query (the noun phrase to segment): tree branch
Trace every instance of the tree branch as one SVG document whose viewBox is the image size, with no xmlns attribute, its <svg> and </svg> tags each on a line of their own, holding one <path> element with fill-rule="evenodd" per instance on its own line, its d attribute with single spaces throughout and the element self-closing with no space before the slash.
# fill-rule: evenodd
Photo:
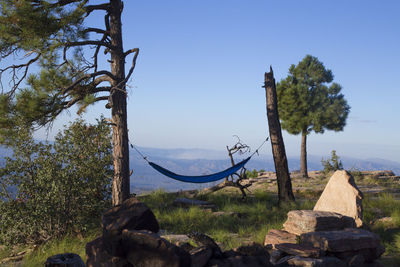
<svg viewBox="0 0 400 267">
<path fill-rule="evenodd" d="M 108 48 L 112 50 L 115 49 L 113 48 L 115 47 L 108 43 L 103 41 L 88 40 L 86 41 L 67 42 L 65 45 L 65 47 L 68 49 L 70 47 L 80 46 L 91 45 L 103 46 Z"/>
<path fill-rule="evenodd" d="M 97 28 L 86 28 L 86 29 L 82 31 L 85 33 L 94 32 L 96 33 L 103 34 L 107 34 L 109 33 L 105 30 Z"/>
<path fill-rule="evenodd" d="M 85 7 L 85 8 L 87 15 L 88 15 L 95 10 L 102 10 L 109 11 L 110 9 L 110 4 L 108 3 L 104 3 L 106 4 L 93 5 L 89 5 Z"/>
<path fill-rule="evenodd" d="M 11 80 L 13 85 L 9 93 L 11 97 L 12 96 L 21 83 L 25 78 L 27 75 L 30 66 L 34 63 L 40 58 L 41 54 L 42 53 L 37 53 L 36 57 L 35 57 L 31 59 L 26 63 L 18 65 L 12 65 L 0 70 L 0 80 L 3 73 L 7 71 L 7 70 L 11 70 L 12 74 Z M 22 77 L 19 78 L 17 73 L 19 69 L 23 69 L 24 67 L 24 71 Z M 2 91 L 3 94 L 3 87 L 1 83 Z"/>
<path fill-rule="evenodd" d="M 85 80 L 86 79 L 92 78 L 101 75 L 105 75 L 109 77 L 110 79 L 115 80 L 116 80 L 116 78 L 112 73 L 102 70 L 104 71 L 100 71 L 89 74 L 87 74 L 78 79 L 69 86 L 62 91 L 61 94 L 63 94 L 63 95 L 67 93 L 81 82 Z"/>
</svg>

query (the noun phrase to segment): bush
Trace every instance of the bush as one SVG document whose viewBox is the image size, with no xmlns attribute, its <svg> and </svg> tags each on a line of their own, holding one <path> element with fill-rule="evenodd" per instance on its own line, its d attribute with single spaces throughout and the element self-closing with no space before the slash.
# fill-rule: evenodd
<svg viewBox="0 0 400 267">
<path fill-rule="evenodd" d="M 112 174 L 112 152 L 110 128 L 104 120 L 99 120 L 97 125 L 88 125 L 79 119 L 57 135 L 53 144 L 39 142 L 35 142 L 32 137 L 32 129 L 21 128 L 18 134 L 7 144 L 12 148 L 14 153 L 12 158 L 8 157 L 4 168 L 0 169 L 0 243 L 9 245 L 19 243 L 39 243 L 52 238 L 61 236 L 69 232 L 83 232 L 97 223 L 102 211 L 108 206 L 111 193 L 110 186 Z"/>
<path fill-rule="evenodd" d="M 331 158 L 326 160 L 322 159 L 321 162 L 323 166 L 323 172 L 326 174 L 330 172 L 343 169 L 343 167 L 342 163 L 337 155 L 335 150 L 332 150 L 331 154 Z"/>
<path fill-rule="evenodd" d="M 247 170 L 246 171 L 246 177 L 249 178 L 257 178 L 258 176 L 258 171 L 255 169 L 251 170 L 253 171 Z"/>
</svg>

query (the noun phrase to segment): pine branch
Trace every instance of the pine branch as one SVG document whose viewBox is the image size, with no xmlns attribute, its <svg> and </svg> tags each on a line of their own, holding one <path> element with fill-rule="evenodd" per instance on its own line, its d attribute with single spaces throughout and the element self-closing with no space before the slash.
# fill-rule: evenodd
<svg viewBox="0 0 400 267">
<path fill-rule="evenodd" d="M 103 70 L 103 71 L 94 72 L 94 73 L 87 74 L 78 79 L 69 86 L 62 91 L 61 94 L 63 95 L 67 93 L 71 90 L 75 88 L 78 84 L 87 79 L 93 78 L 98 76 L 100 75 L 104 75 L 108 76 L 111 80 L 116 80 L 116 77 L 111 73 L 107 71 Z M 105 82 L 105 78 L 103 78 L 104 80 Z"/>
<path fill-rule="evenodd" d="M 2 74 L 8 70 L 11 70 L 12 74 L 11 80 L 12 82 L 12 87 L 9 93 L 10 97 L 13 95 L 18 88 L 21 83 L 26 77 L 30 66 L 34 63 L 40 58 L 41 54 L 42 53 L 37 53 L 36 57 L 35 57 L 31 59 L 27 62 L 23 64 L 16 65 L 12 65 L 0 70 L 0 82 Z M 22 77 L 18 77 L 18 72 L 20 69 L 24 69 Z M 1 82 L 2 94 L 3 92 L 3 86 Z"/>
<path fill-rule="evenodd" d="M 82 46 L 90 45 L 103 46 L 108 48 L 112 50 L 116 48 L 115 47 L 108 43 L 103 41 L 87 40 L 85 41 L 68 42 L 65 44 L 64 45 L 67 49 L 71 47 Z"/>
</svg>

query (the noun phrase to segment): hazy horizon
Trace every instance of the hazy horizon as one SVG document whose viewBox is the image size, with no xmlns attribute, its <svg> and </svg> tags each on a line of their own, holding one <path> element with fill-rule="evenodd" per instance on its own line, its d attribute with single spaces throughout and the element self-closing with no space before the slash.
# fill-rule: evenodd
<svg viewBox="0 0 400 267">
<path fill-rule="evenodd" d="M 351 109 L 344 131 L 338 132 L 327 131 L 323 134 L 310 134 L 307 146 L 309 154 L 329 155 L 332 150 L 336 150 L 339 156 L 366 158 L 380 158 L 400 162 L 400 143 L 397 136 L 400 131 L 398 104 L 400 97 L 398 78 L 400 71 L 400 51 L 397 46 L 400 42 L 398 11 L 400 7 L 400 1 L 385 1 L 385 4 L 371 1 L 266 1 L 262 0 L 246 1 L 165 1 L 156 0 L 152 1 L 125 1 L 122 17 L 124 49 L 140 47 L 136 68 L 128 85 L 128 124 L 130 141 L 139 146 L 167 148 L 179 147 L 184 148 L 196 147 L 221 150 L 235 142 L 231 135 L 237 135 L 254 149 L 268 136 L 264 88 L 264 73 L 271 65 L 277 82 L 286 77 L 291 64 L 296 64 L 308 54 L 315 56 L 334 74 L 334 81 L 343 87 L 342 92 Z M 287 155 L 296 155 L 300 153 L 300 136 L 293 136 L 283 132 Z M 105 103 L 100 103 L 88 108 L 84 118 L 93 122 L 101 113 L 110 118 L 110 112 L 104 108 Z M 67 122 L 76 118 L 76 107 L 64 113 L 55 121 L 50 138 Z M 103 18 L 94 16 L 88 18 L 88 25 L 102 28 Z M 39 138 L 46 138 L 43 130 L 35 134 Z M 100 67 L 108 68 L 106 60 L 99 62 Z"/>
</svg>

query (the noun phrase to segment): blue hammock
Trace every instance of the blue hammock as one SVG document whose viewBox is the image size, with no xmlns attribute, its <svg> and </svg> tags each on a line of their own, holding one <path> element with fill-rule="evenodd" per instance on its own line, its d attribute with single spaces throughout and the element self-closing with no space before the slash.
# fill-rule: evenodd
<svg viewBox="0 0 400 267">
<path fill-rule="evenodd" d="M 184 182 L 193 183 L 206 183 L 216 181 L 231 175 L 233 174 L 243 167 L 250 160 L 251 156 L 250 157 L 225 170 L 220 172 L 208 175 L 198 176 L 186 176 L 177 174 L 166 169 L 152 162 L 148 162 L 150 166 L 162 174 L 176 180 Z"/>
</svg>

